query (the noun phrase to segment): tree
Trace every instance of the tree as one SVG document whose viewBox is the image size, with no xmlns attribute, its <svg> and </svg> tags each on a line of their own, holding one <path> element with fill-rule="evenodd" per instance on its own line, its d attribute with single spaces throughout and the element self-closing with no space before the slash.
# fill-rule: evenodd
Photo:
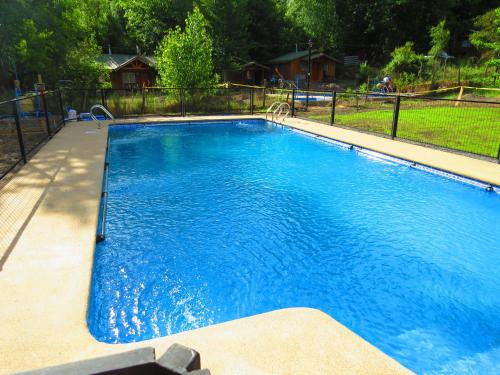
<svg viewBox="0 0 500 375">
<path fill-rule="evenodd" d="M 251 0 L 248 5 L 248 38 L 247 45 L 249 49 L 248 53 L 250 58 L 257 61 L 265 62 L 275 57 L 280 54 L 289 52 L 297 41 L 307 42 L 307 37 L 300 35 L 300 30 L 290 30 L 293 26 L 285 16 L 286 7 L 281 7 L 281 4 L 275 0 Z"/>
<path fill-rule="evenodd" d="M 147 52 L 153 52 L 156 47 L 168 30 L 174 28 L 178 25 L 182 25 L 187 14 L 193 7 L 193 0 L 118 0 L 115 5 L 123 11 L 123 15 L 126 20 L 126 30 L 136 42 L 140 48 Z"/>
<path fill-rule="evenodd" d="M 157 49 L 155 54 L 160 83 L 167 87 L 209 87 L 216 83 L 217 78 L 214 74 L 214 67 L 212 58 L 213 48 L 213 42 L 207 30 L 208 26 L 207 22 L 205 18 L 198 7 L 195 7 L 192 13 L 188 14 L 184 31 L 178 26 L 173 30 L 169 31 L 167 35 L 160 44 Z"/>
<path fill-rule="evenodd" d="M 406 42 L 403 46 L 395 48 L 391 55 L 392 59 L 387 65 L 384 70 L 386 73 L 395 74 L 400 74 L 405 73 L 416 74 L 421 72 L 422 67 L 424 63 L 424 57 L 416 53 L 413 48 L 414 45 L 413 42 Z"/>
<path fill-rule="evenodd" d="M 482 54 L 481 58 L 485 62 L 487 66 L 494 66 L 497 70 L 500 66 L 500 6 L 476 18 L 474 24 L 478 31 L 473 32 L 470 36 L 470 41 Z"/>
<path fill-rule="evenodd" d="M 107 50 L 110 48 L 115 52 L 120 53 L 135 51 L 135 45 L 143 45 L 134 38 L 135 34 L 127 31 L 127 20 L 125 16 L 125 10 L 120 6 L 121 0 L 80 0 L 77 9 L 79 9 L 79 18 L 77 22 L 81 23 L 84 28 L 91 28 L 91 34 L 95 37 L 96 45 Z"/>
<path fill-rule="evenodd" d="M 443 56 L 447 49 L 450 38 L 450 31 L 445 27 L 446 23 L 444 19 L 435 26 L 431 27 L 429 33 L 431 41 L 431 47 L 429 51 L 429 55 L 436 61 Z"/>
<path fill-rule="evenodd" d="M 314 40 L 315 44 L 321 49 L 326 50 L 332 50 L 338 52 L 341 50 L 341 46 L 342 34 L 336 8 L 336 2 L 331 0 L 288 0 L 287 5 L 287 10 L 286 14 L 288 18 L 294 22 L 296 26 L 302 28 L 307 35 Z"/>
<path fill-rule="evenodd" d="M 215 64 L 218 71 L 237 68 L 248 61 L 249 55 L 249 47 L 252 42 L 249 37 L 248 32 L 249 21 L 248 12 L 249 3 L 248 0 L 200 0 L 200 8 L 207 20 L 209 32 L 213 40 L 214 56 Z"/>
<path fill-rule="evenodd" d="M 95 84 L 107 76 L 101 76 L 102 71 L 95 63 L 95 59 L 100 52 L 94 36 L 96 28 L 93 24 L 91 19 L 83 16 L 86 10 L 82 6 L 91 0 L 82 3 L 77 0 L 9 0 L 0 4 L 0 40 L 2 44 L 2 58 L 3 64 L 7 69 L 7 81 L 11 81 L 13 77 L 12 73 L 16 70 L 25 88 L 31 88 L 33 83 L 37 80 L 37 75 L 41 74 L 45 83 L 50 87 L 54 87 L 59 79 L 66 79 Z M 4 60 L 10 61 L 7 65 Z"/>
<path fill-rule="evenodd" d="M 429 53 L 432 65 L 432 74 L 431 79 L 434 83 L 436 68 L 439 65 L 440 59 L 445 59 L 445 63 L 443 73 L 444 78 L 444 71 L 446 68 L 446 64 L 447 58 L 446 52 L 448 45 L 450 37 L 450 32 L 445 26 L 446 22 L 443 20 L 436 25 L 430 28 L 429 34 L 431 42 L 430 41 L 431 47 Z"/>
<path fill-rule="evenodd" d="M 69 50 L 66 55 L 65 62 L 63 69 L 63 75 L 60 77 L 71 77 L 72 85 L 74 87 L 80 87 L 87 88 L 92 87 L 99 83 L 104 83 L 109 74 L 106 68 L 101 64 L 96 61 L 96 57 L 100 54 L 100 50 L 92 36 L 87 39 L 80 42 Z"/>
<path fill-rule="evenodd" d="M 458 49 L 463 39 L 472 27 L 472 19 L 476 16 L 491 8 L 491 0 L 366 0 L 333 0 L 336 4 L 336 8 L 343 36 L 342 41 L 343 48 L 346 54 L 356 54 L 373 62 L 386 63 L 392 50 L 408 40 L 414 41 L 414 50 L 419 51 L 427 51 L 430 43 L 430 37 L 425 31 L 443 19 L 447 19 L 447 25 L 451 32 L 450 43 L 450 53 L 456 52 L 452 48 Z"/>
</svg>

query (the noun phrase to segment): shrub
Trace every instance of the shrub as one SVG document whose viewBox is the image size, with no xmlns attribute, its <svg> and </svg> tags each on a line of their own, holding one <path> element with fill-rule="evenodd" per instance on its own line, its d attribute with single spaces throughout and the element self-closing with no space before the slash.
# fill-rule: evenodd
<svg viewBox="0 0 500 375">
<path fill-rule="evenodd" d="M 420 76 L 427 63 L 424 56 L 416 53 L 413 49 L 413 42 L 406 42 L 403 46 L 395 48 L 391 55 L 392 59 L 384 69 L 384 71 L 388 74 L 400 75 L 402 73 L 411 73 Z"/>
</svg>

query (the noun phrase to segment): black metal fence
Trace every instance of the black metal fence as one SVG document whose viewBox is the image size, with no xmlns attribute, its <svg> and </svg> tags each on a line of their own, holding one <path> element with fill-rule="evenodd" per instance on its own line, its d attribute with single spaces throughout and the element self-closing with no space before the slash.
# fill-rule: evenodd
<svg viewBox="0 0 500 375">
<path fill-rule="evenodd" d="M 374 93 L 291 90 L 287 89 L 248 87 L 210 88 L 173 88 L 154 87 L 139 89 L 78 89 L 50 91 L 42 95 L 24 97 L 0 103 L 0 179 L 21 163 L 25 162 L 43 142 L 49 139 L 65 124 L 64 115 L 70 107 L 80 113 L 87 112 L 93 104 L 103 104 L 118 118 L 130 116 L 178 116 L 220 114 L 245 114 L 264 113 L 273 102 L 286 102 L 290 104 L 292 116 L 321 122 L 333 126 L 342 127 L 459 151 L 500 161 L 500 97 L 487 101 L 460 100 Z"/>
<path fill-rule="evenodd" d="M 65 107 L 71 107 L 80 113 L 87 112 L 91 105 L 98 103 L 108 108 L 115 117 L 144 116 L 150 115 L 171 116 L 202 115 L 212 114 L 251 113 L 259 107 L 257 101 L 259 96 L 254 93 L 253 89 L 243 88 L 174 88 L 153 87 L 141 89 L 116 89 L 64 90 L 63 95 L 63 100 Z"/>
<path fill-rule="evenodd" d="M 32 95 L 0 103 L 0 180 L 21 163 L 26 163 L 30 156 L 46 141 L 59 131 L 64 124 L 64 115 L 62 97 L 61 91 L 52 91 L 39 95 Z"/>
<path fill-rule="evenodd" d="M 148 87 L 141 89 L 79 89 L 63 90 L 62 97 L 65 109 L 70 108 L 75 109 L 78 113 L 87 112 L 93 104 L 105 105 L 116 118 L 154 115 L 163 116 L 177 116 L 223 114 L 251 114 L 265 111 L 272 102 L 277 100 L 286 101 L 292 100 L 292 91 L 283 89 L 243 87 L 183 88 Z"/>
<path fill-rule="evenodd" d="M 419 143 L 481 156 L 500 161 L 500 101 L 479 101 L 399 95 L 388 95 L 377 93 L 339 92 L 308 92 L 293 90 L 292 108 L 294 108 L 294 116 L 324 123 L 334 126 L 338 126 Z"/>
</svg>

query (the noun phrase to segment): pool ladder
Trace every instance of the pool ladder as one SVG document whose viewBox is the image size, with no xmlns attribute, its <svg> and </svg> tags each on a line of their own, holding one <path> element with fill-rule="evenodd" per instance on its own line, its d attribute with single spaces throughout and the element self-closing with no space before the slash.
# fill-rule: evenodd
<svg viewBox="0 0 500 375">
<path fill-rule="evenodd" d="M 98 128 L 101 128 L 102 123 L 101 122 L 93 113 L 95 109 L 100 109 L 109 119 L 114 120 L 114 117 L 108 109 L 102 105 L 98 104 L 94 104 L 90 109 L 89 113 L 92 120 L 97 122 L 98 126 Z"/>
<path fill-rule="evenodd" d="M 271 106 L 267 109 L 266 114 L 266 119 L 268 118 L 268 114 L 271 113 L 271 119 L 274 123 L 275 117 L 278 122 L 280 118 L 280 116 L 282 116 L 282 120 L 283 122 L 287 116 L 288 118 L 288 116 L 290 112 L 290 107 L 288 103 L 284 102 L 275 102 L 271 104 Z"/>
</svg>

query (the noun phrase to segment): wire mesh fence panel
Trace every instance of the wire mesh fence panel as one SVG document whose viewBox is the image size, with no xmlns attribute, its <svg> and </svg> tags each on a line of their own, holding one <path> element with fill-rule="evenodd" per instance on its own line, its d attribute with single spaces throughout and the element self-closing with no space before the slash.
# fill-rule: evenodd
<svg viewBox="0 0 500 375">
<path fill-rule="evenodd" d="M 183 96 L 185 104 L 185 111 L 187 115 L 206 114 L 219 114 L 224 113 L 228 114 L 235 113 L 250 113 L 250 101 L 251 93 L 248 88 L 190 88 L 183 90 Z"/>
<path fill-rule="evenodd" d="M 265 112 L 267 109 L 272 103 L 270 98 L 269 95 L 271 91 L 270 89 L 262 88 L 256 88 L 253 90 L 254 100 L 254 112 Z"/>
<path fill-rule="evenodd" d="M 146 88 L 143 92 L 143 108 L 142 113 L 148 115 L 182 116 L 181 89 L 173 88 Z"/>
<path fill-rule="evenodd" d="M 228 113 L 230 108 L 229 101 L 229 95 L 227 95 L 227 89 L 216 88 L 210 89 L 193 88 L 183 89 L 183 97 L 185 108 L 185 112 L 187 115 L 191 115 L 213 113 Z"/>
<path fill-rule="evenodd" d="M 47 123 L 44 110 L 43 109 L 43 102 L 41 96 L 36 96 L 38 97 L 22 99 L 18 101 L 20 110 L 20 126 L 26 154 L 29 154 L 36 150 L 41 144 L 49 138 L 49 131 L 47 128 Z M 50 115 L 47 113 L 49 120 L 49 127 L 50 125 Z"/>
<path fill-rule="evenodd" d="M 78 113 L 88 113 L 91 107 L 96 104 L 102 104 L 104 96 L 103 90 L 99 89 L 66 89 L 61 92 L 63 104 L 63 108 L 66 112 L 68 108 L 74 109 Z"/>
<path fill-rule="evenodd" d="M 251 113 L 251 97 L 252 93 L 250 88 L 229 88 L 227 93 L 229 97 L 229 113 L 236 113 L 234 114 L 243 113 Z"/>
<path fill-rule="evenodd" d="M 266 101 L 265 110 L 267 110 L 273 103 L 278 102 L 287 102 L 292 107 L 292 103 L 293 91 L 288 89 L 273 88 L 271 89 L 267 89 L 266 92 L 266 97 L 265 95 Z"/>
<path fill-rule="evenodd" d="M 62 108 L 62 104 L 59 91 L 56 91 L 45 94 L 45 101 L 47 108 L 47 114 L 52 134 L 56 133 L 62 126 L 63 122 L 63 118 L 64 114 Z"/>
<path fill-rule="evenodd" d="M 469 87 L 465 87 L 462 94 L 461 99 L 467 100 L 478 101 L 484 101 L 500 103 L 500 89 L 485 89 Z M 456 99 L 456 97 L 451 97 L 451 99 Z"/>
<path fill-rule="evenodd" d="M 143 114 L 143 94 L 141 89 L 106 89 L 104 92 L 104 105 L 114 116 L 118 117 L 135 116 Z"/>
<path fill-rule="evenodd" d="M 427 99 L 423 98 L 410 98 L 402 97 L 401 100 L 397 133 L 397 137 L 422 143 L 490 157 L 497 157 L 500 144 L 500 104 L 481 102 Z"/>
<path fill-rule="evenodd" d="M 1 178 L 20 162 L 22 157 L 17 133 L 14 110 L 15 103 L 8 102 L 6 103 L 0 104 L 0 178 Z"/>
<path fill-rule="evenodd" d="M 294 104 L 295 116 L 330 124 L 331 120 L 333 97 L 333 92 L 320 92 L 295 90 Z"/>
<path fill-rule="evenodd" d="M 390 135 L 392 125 L 395 97 L 380 94 L 366 93 L 343 93 L 338 92 L 336 95 L 335 116 L 334 125 L 352 128 L 368 132 L 373 132 L 385 135 Z"/>
</svg>

